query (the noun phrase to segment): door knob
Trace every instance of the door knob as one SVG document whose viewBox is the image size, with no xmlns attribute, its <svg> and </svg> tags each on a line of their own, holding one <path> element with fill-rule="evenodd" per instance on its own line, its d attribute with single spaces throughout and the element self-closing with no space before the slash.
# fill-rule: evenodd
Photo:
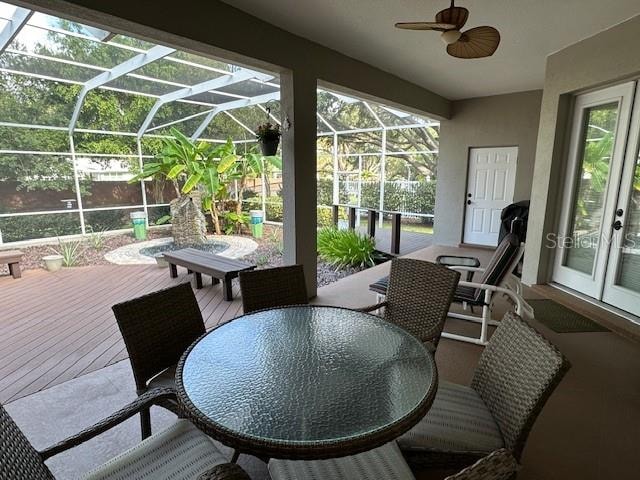
<svg viewBox="0 0 640 480">
<path fill-rule="evenodd" d="M 467 205 L 471 205 L 472 201 L 471 200 L 467 200 L 467 203 L 466 201 Z"/>
<path fill-rule="evenodd" d="M 616 216 L 618 217 L 622 217 L 624 213 L 624 210 L 622 209 L 617 209 L 616 212 Z"/>
<path fill-rule="evenodd" d="M 618 220 L 613 223 L 612 228 L 615 230 L 620 230 L 623 226 L 621 221 L 619 220 Z"/>
</svg>

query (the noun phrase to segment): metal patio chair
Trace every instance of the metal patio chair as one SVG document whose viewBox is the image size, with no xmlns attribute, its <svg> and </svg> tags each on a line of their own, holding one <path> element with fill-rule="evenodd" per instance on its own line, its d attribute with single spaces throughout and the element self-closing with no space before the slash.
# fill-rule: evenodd
<svg viewBox="0 0 640 480">
<path fill-rule="evenodd" d="M 178 419 L 174 424 L 93 470 L 83 477 L 87 480 L 148 480 L 250 480 L 249 476 L 237 465 L 228 463 L 211 439 L 186 420 Z M 20 430 L 4 408 L 0 405 L 0 478 L 10 480 L 56 480 L 45 464 L 45 460 L 79 445 L 115 427 L 143 410 L 147 410 L 153 405 L 165 406 L 175 404 L 175 392 L 170 389 L 156 389 L 143 394 L 132 403 L 100 422 L 67 439 L 41 451 L 37 451 Z M 173 408 L 174 413 L 180 413 Z"/>
<path fill-rule="evenodd" d="M 398 439 L 399 447 L 410 461 L 432 465 L 467 465 L 495 450 L 507 447 L 519 461 L 530 430 L 546 402 L 571 365 L 560 352 L 540 334 L 513 312 L 507 312 L 482 354 L 470 387 L 440 381 L 434 404 L 424 418 L 412 429 Z"/>
<path fill-rule="evenodd" d="M 391 269 L 385 301 L 357 310 L 367 312 L 383 309 L 383 318 L 390 322 L 400 326 L 426 344 L 432 352 L 436 350 L 461 273 L 427 261 L 405 258 L 397 258 L 391 261 Z"/>
<path fill-rule="evenodd" d="M 154 387 L 168 387 L 175 388 L 175 368 L 180 357 L 189 346 L 206 331 L 201 312 L 190 284 L 186 283 L 158 291 L 124 302 L 117 304 L 112 307 L 130 359 L 136 386 L 136 392 L 139 396 Z M 141 409 L 140 414 L 142 440 L 151 434 L 150 410 Z"/>
<path fill-rule="evenodd" d="M 240 272 L 239 277 L 240 287 L 244 314 L 258 310 L 293 305 L 305 305 L 309 303 L 303 268 L 301 264 L 257 270 Z"/>
</svg>

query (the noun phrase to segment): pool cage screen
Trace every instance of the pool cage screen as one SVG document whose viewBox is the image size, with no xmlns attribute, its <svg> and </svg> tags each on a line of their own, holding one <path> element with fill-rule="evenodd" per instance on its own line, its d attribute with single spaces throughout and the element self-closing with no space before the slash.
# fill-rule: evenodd
<svg viewBox="0 0 640 480">
<path fill-rule="evenodd" d="M 280 88 L 278 75 L 254 70 L 39 13 L 0 2 L 0 243 L 128 228 L 130 212 L 142 209 L 151 224 L 168 212 L 169 201 L 177 195 L 170 184 L 155 180 L 129 184 L 132 169 L 152 160 L 160 152 L 162 138 L 170 137 L 173 126 L 194 140 L 219 144 L 230 138 L 241 153 L 255 145 L 254 127 L 268 119 L 280 124 Z M 319 192 L 319 204 L 348 203 L 366 204 L 372 195 L 361 195 L 376 174 L 378 207 L 383 208 L 389 187 L 385 170 L 388 161 L 402 159 L 437 158 L 437 122 L 374 103 L 319 90 L 318 128 L 319 186 L 330 180 L 331 198 Z M 243 201 L 250 207 L 266 210 L 267 220 L 282 221 L 281 172 L 271 171 L 251 184 Z M 428 166 L 412 170 L 422 178 L 394 178 L 389 181 L 405 183 L 404 190 L 409 193 L 418 180 L 429 181 L 432 174 Z M 389 149 L 389 143 L 401 146 L 403 150 Z M 417 133 L 407 141 L 405 132 Z M 325 164 L 331 167 L 328 178 Z"/>
</svg>

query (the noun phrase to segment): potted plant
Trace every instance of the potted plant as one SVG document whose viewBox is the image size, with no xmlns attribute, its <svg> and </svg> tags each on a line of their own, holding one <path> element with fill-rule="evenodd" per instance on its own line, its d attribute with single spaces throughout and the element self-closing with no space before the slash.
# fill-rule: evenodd
<svg viewBox="0 0 640 480">
<path fill-rule="evenodd" d="M 262 153 L 265 156 L 272 156 L 276 155 L 280 139 L 281 133 L 279 125 L 275 125 L 267 121 L 266 123 L 259 125 L 256 130 L 256 137 Z"/>
<path fill-rule="evenodd" d="M 63 256 L 58 254 L 48 255 L 41 257 L 44 263 L 46 268 L 49 272 L 55 272 L 61 269 L 63 262 Z"/>
</svg>

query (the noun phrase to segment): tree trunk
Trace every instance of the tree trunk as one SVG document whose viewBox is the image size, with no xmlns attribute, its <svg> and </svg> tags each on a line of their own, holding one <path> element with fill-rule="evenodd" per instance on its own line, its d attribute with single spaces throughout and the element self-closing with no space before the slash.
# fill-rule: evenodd
<svg viewBox="0 0 640 480">
<path fill-rule="evenodd" d="M 212 223 L 214 228 L 214 230 L 217 235 L 221 235 L 222 233 L 219 217 L 219 214 L 216 207 L 214 202 L 213 201 L 210 210 L 211 215 L 212 219 Z"/>
</svg>

